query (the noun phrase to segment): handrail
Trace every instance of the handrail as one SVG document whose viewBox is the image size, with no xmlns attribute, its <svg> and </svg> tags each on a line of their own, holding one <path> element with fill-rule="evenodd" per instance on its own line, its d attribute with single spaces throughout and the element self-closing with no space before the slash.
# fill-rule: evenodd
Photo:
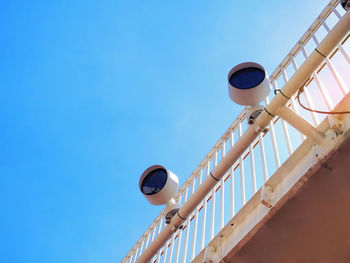
<svg viewBox="0 0 350 263">
<path fill-rule="evenodd" d="M 245 110 L 243 110 L 239 116 L 207 155 L 180 189 L 175 197 L 178 201 L 191 185 L 194 190 L 194 183 L 198 178 L 207 165 L 216 157 L 219 150 L 221 149 L 222 155 L 225 155 L 224 150 L 222 150 L 225 146 L 225 144 L 228 140 L 232 140 L 232 135 L 240 126 L 245 117 Z M 296 56 L 296 52 L 300 52 L 301 50 L 300 46 L 305 45 L 306 41 L 310 40 L 312 37 L 313 30 L 317 30 L 320 26 L 324 24 L 324 20 L 329 16 L 333 8 L 337 5 L 337 1 L 333 0 L 327 6 L 322 12 L 315 22 L 305 34 L 302 38 L 289 54 L 277 68 L 270 77 L 271 83 L 273 83 L 278 77 L 282 75 L 287 65 L 285 61 L 289 61 L 288 64 L 292 63 L 295 68 L 295 64 L 294 57 Z M 135 254 L 138 247 L 139 247 L 138 255 L 133 257 L 135 262 L 136 257 L 139 257 L 137 262 L 141 262 L 147 256 L 147 252 L 151 249 L 167 227 L 164 228 L 160 233 L 162 220 L 164 210 L 155 220 L 151 225 L 146 231 L 140 240 L 135 244 L 133 248 L 128 254 L 123 261 L 123 262 L 130 259 L 131 263 L 131 255 Z M 159 235 L 145 251 L 141 255 L 142 249 L 141 247 L 147 247 L 147 243 L 150 243 L 150 236 L 153 231 L 153 238 L 155 235 L 155 230 L 158 226 Z M 217 177 L 216 173 L 218 173 L 218 169 L 224 165 L 224 160 L 228 157 L 224 157 L 218 165 L 212 170 L 212 174 L 215 174 L 215 177 Z M 184 216 L 186 214 L 190 215 L 193 210 L 189 209 L 188 210 L 180 211 L 181 216 Z M 206 204 L 204 203 L 209 202 L 210 197 L 207 199 L 199 198 L 199 203 Z M 276 109 L 273 103 L 274 99 L 269 105 L 271 112 L 274 112 Z M 198 187 L 196 192 L 189 196 L 189 200 L 194 199 L 192 196 L 196 194 L 199 190 Z M 319 58 L 320 62 L 315 63 L 316 67 L 321 63 L 323 59 Z M 244 157 L 249 153 L 249 149 L 244 151 Z M 223 179 L 222 181 L 216 191 L 221 187 L 223 187 Z M 288 95 L 295 93 L 287 90 L 286 91 Z M 207 186 L 210 192 L 213 186 Z M 220 172 L 221 174 L 226 168 L 222 168 Z M 231 163 L 225 165 L 229 167 L 233 164 Z M 205 187 L 203 182 L 200 187 Z M 268 118 L 267 124 L 272 118 Z M 273 132 L 273 128 L 271 125 L 271 132 Z M 226 181 L 230 175 L 225 178 L 225 182 Z M 248 143 L 246 148 L 250 148 Z M 222 174 L 225 175 L 226 171 Z M 306 37 L 307 34 L 310 37 Z M 329 50 L 329 47 L 325 49 Z M 316 55 L 310 55 L 309 57 Z M 322 47 L 319 49 L 323 50 Z M 240 158 L 238 156 L 236 159 Z M 209 169 L 207 169 L 208 174 Z M 278 99 L 282 101 L 284 100 Z M 189 202 L 187 201 L 185 204 Z M 338 42 L 334 43 L 337 44 Z"/>
</svg>

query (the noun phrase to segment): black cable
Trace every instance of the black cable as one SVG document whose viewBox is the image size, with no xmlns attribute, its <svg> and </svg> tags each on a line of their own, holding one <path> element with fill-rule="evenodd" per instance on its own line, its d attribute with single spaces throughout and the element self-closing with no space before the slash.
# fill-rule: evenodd
<svg viewBox="0 0 350 263">
<path fill-rule="evenodd" d="M 291 98 L 287 96 L 283 93 L 281 89 L 275 89 L 274 92 L 275 95 L 277 95 L 277 92 L 280 92 L 282 96 L 283 95 L 286 99 L 290 100 L 288 99 L 292 99 Z"/>
<path fill-rule="evenodd" d="M 214 180 L 219 181 L 221 181 L 219 179 L 215 178 L 211 172 L 210 173 L 211 176 Z"/>
<path fill-rule="evenodd" d="M 331 112 L 327 111 L 322 111 L 309 108 L 302 104 L 300 100 L 300 96 L 304 89 L 305 84 L 310 80 L 308 79 L 299 89 L 297 94 L 297 98 L 299 105 L 304 109 L 313 112 L 323 114 L 350 114 L 350 111 L 335 111 Z"/>
</svg>

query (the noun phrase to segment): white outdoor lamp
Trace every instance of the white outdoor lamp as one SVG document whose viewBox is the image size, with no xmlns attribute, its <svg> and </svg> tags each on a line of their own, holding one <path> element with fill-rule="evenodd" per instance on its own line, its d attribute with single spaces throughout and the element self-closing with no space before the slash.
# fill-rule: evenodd
<svg viewBox="0 0 350 263">
<path fill-rule="evenodd" d="M 149 203 L 155 205 L 159 205 L 166 204 L 166 213 L 165 220 L 166 224 L 169 224 L 171 219 L 176 213 L 180 207 L 176 202 L 174 198 L 178 188 L 179 182 L 178 177 L 170 171 L 164 167 L 160 165 L 153 165 L 146 169 L 141 176 L 139 182 L 139 187 L 142 193 Z"/>
<path fill-rule="evenodd" d="M 236 66 L 229 72 L 228 77 L 229 94 L 231 99 L 238 104 L 248 106 L 247 115 L 248 124 L 252 125 L 261 112 L 264 110 L 264 107 L 258 104 L 267 97 L 270 91 L 270 84 L 265 69 L 259 64 L 252 62 L 245 62 L 247 63 L 242 63 Z M 324 134 L 319 131 L 305 120 L 298 115 L 293 111 L 284 105 L 282 105 L 277 109 L 273 116 L 278 116 L 280 117 L 306 136 L 311 138 L 319 145 L 323 143 Z M 287 98 L 281 91 L 279 92 L 286 98 Z M 273 115 L 270 113 L 265 109 L 269 115 Z"/>
<path fill-rule="evenodd" d="M 264 107 L 258 104 L 265 99 L 268 95 L 270 91 L 270 86 L 268 78 L 264 67 L 257 63 L 251 62 L 246 62 L 238 65 L 232 68 L 228 75 L 228 81 L 229 95 L 232 100 L 238 104 L 248 106 L 247 119 L 249 124 L 253 124 L 256 117 L 260 114 Z"/>
</svg>

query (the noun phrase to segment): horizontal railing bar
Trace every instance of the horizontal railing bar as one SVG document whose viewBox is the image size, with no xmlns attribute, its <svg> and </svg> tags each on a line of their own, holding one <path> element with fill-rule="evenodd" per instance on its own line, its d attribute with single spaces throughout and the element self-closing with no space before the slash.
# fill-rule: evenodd
<svg viewBox="0 0 350 263">
<path fill-rule="evenodd" d="M 209 161 L 217 151 L 222 150 L 222 144 L 226 143 L 237 129 L 240 122 L 244 121 L 246 114 L 246 109 L 244 109 L 223 135 L 206 156 L 200 163 L 200 164 L 182 186 L 179 190 L 175 198 L 178 200 L 180 196 L 184 193 L 187 187 L 199 177 L 201 169 L 205 167 L 205 163 Z M 328 11 L 337 5 L 337 0 L 332 0 L 322 12 L 307 32 L 300 38 L 308 41 L 304 42 L 299 40 L 298 44 L 299 50 L 291 55 L 291 52 L 296 49 L 294 47 L 288 55 L 270 76 L 270 80 L 274 78 L 278 78 L 282 73 L 281 69 L 286 67 L 285 61 L 292 59 L 300 50 L 300 43 L 303 44 L 310 40 L 312 33 L 316 31 L 333 11 Z M 150 226 L 127 254 L 125 260 L 133 259 L 134 260 L 139 256 L 141 247 L 150 236 L 152 232 L 157 226 L 161 229 L 161 219 L 165 216 L 164 209 L 156 218 Z M 349 34 L 337 45 L 343 45 L 350 36 Z M 336 48 L 329 56 L 329 60 L 335 55 L 339 48 Z M 316 72 L 320 72 L 327 63 L 322 63 Z M 240 163 L 234 165 L 233 171 L 239 168 Z M 224 181 L 225 183 L 231 175 L 229 172 Z M 280 119 L 276 117 L 273 121 L 273 125 Z M 269 128 L 262 136 L 264 137 L 270 130 Z M 259 142 L 258 140 L 253 147 L 254 149 Z M 313 79 L 312 77 L 306 85 L 307 86 Z M 245 154 L 244 159 L 249 155 L 249 152 Z M 220 188 L 220 186 L 214 191 L 217 192 Z M 211 196 L 207 200 L 209 203 Z M 305 38 L 308 33 L 309 37 Z M 317 19 L 320 24 L 317 24 Z M 276 74 L 277 70 L 280 73 Z M 201 185 L 198 182 L 198 187 Z M 291 63 L 289 61 L 287 66 Z M 198 212 L 202 209 L 201 207 Z"/>
<path fill-rule="evenodd" d="M 255 127 L 250 126 L 238 141 L 216 167 L 211 171 L 212 176 L 207 177 L 204 181 L 182 206 L 178 212 L 172 219 L 169 225 L 167 225 L 154 241 L 144 252 L 139 258 L 137 262 L 142 263 L 146 262 L 152 258 L 154 254 L 163 246 L 175 229 L 183 223 L 183 219 L 192 213 L 192 212 L 217 183 L 214 177 L 219 181 L 233 163 L 235 163 L 241 155 L 258 136 L 263 129 L 268 125 L 272 118 L 266 111 L 262 111 L 255 121 Z M 303 86 L 307 78 L 314 72 L 324 59 L 322 55 L 314 50 L 308 57 L 298 70 L 282 88 L 283 93 L 288 97 L 292 97 L 297 90 Z M 338 42 L 340 42 L 350 29 L 350 12 L 347 12 L 340 21 L 336 24 L 332 30 L 322 41 L 317 47 L 318 51 L 327 56 L 332 52 Z M 266 107 L 267 111 L 273 114 L 283 105 L 287 103 L 288 99 L 278 93 Z"/>
<path fill-rule="evenodd" d="M 316 20 L 313 23 L 296 44 L 282 61 L 280 64 L 274 71 L 270 76 L 270 80 L 276 79 L 280 76 L 282 72 L 281 68 L 285 67 L 286 68 L 288 67 L 291 62 L 290 57 L 293 57 L 300 52 L 300 44 L 304 45 L 305 44 L 311 39 L 310 30 L 316 32 L 322 25 L 321 19 L 325 20 L 332 12 L 332 7 L 336 7 L 338 5 L 338 1 L 336 0 L 332 0 L 323 10 Z"/>
</svg>

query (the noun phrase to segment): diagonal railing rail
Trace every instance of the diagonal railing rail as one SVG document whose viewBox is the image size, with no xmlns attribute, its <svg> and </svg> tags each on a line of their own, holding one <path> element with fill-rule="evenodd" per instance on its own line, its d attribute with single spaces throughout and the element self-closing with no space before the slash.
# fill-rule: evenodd
<svg viewBox="0 0 350 263">
<path fill-rule="evenodd" d="M 187 219 L 182 229 L 177 230 L 160 250 L 154 256 L 151 262 L 187 262 L 193 259 L 241 208 L 306 138 L 284 121 L 275 116 L 268 128 L 256 138 Z M 349 56 L 350 44 L 349 33 L 337 46 L 337 47 L 312 74 L 301 97 L 302 102 L 311 108 L 322 108 L 330 111 L 349 91 L 350 78 L 346 72 L 350 72 L 350 60 Z M 328 4 L 315 21 L 272 74 L 269 79 L 272 87 L 276 90 L 284 85 L 293 75 L 314 49 L 332 29 L 336 22 L 342 18 L 344 11 L 337 5 L 338 1 L 334 0 Z M 219 140 L 181 187 L 174 198 L 182 205 L 194 193 L 213 169 L 217 166 L 234 144 L 244 133 L 247 128 L 245 118 L 247 110 L 243 110 L 238 117 Z M 142 254 L 164 227 L 164 211 L 162 211 L 121 262 L 136 262 Z M 301 114 L 317 127 L 325 116 L 312 112 L 307 112 L 298 105 L 294 94 L 288 104 L 297 114 Z M 324 87 L 332 87 L 331 91 Z M 264 103 L 269 104 L 269 98 Z"/>
</svg>

